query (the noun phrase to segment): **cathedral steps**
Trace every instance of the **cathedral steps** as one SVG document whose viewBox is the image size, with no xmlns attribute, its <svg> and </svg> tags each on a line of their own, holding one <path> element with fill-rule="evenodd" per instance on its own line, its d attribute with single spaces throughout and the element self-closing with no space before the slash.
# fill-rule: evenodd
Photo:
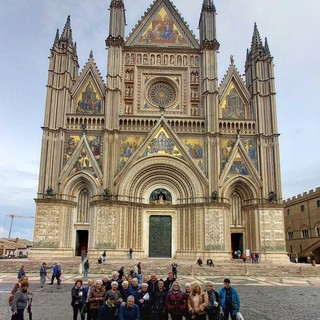
<svg viewBox="0 0 320 320">
<path fill-rule="evenodd" d="M 320 266 L 313 267 L 309 264 L 305 264 L 301 263 L 297 264 L 288 262 L 287 264 L 269 264 L 265 262 L 254 264 L 250 262 L 243 263 L 242 260 L 233 260 L 225 262 L 217 262 L 214 267 L 205 266 L 201 267 L 191 261 L 175 261 L 178 265 L 178 275 L 194 277 L 201 276 L 233 276 L 268 277 L 303 277 L 320 276 Z M 17 274 L 21 265 L 25 265 L 26 274 L 37 276 L 42 261 L 23 259 L 16 260 L 4 259 L 0 261 L 0 274 Z M 89 274 L 97 276 L 107 275 L 111 276 L 112 271 L 119 270 L 123 265 L 126 275 L 138 261 L 136 260 L 116 260 L 112 261 L 108 260 L 105 264 L 99 264 L 95 261 L 90 261 L 90 266 Z M 171 264 L 174 260 L 166 259 L 141 259 L 142 273 L 150 275 L 151 272 L 155 272 L 158 278 L 166 278 L 169 271 L 171 271 Z M 59 260 L 54 261 L 47 259 L 46 262 L 51 267 L 56 261 L 62 266 L 63 274 L 81 274 L 82 269 L 80 256 L 79 258 Z M 51 270 L 48 270 L 48 274 L 51 274 Z"/>
</svg>

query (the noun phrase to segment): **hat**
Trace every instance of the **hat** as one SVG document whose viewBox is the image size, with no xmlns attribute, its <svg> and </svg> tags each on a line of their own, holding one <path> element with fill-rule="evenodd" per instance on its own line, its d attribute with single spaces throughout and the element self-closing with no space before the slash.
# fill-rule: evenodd
<svg viewBox="0 0 320 320">
<path fill-rule="evenodd" d="M 114 294 L 110 294 L 108 297 L 108 299 L 115 299 L 115 295 Z"/>
<path fill-rule="evenodd" d="M 230 283 L 231 282 L 229 278 L 225 278 L 223 282 L 226 283 Z"/>
</svg>

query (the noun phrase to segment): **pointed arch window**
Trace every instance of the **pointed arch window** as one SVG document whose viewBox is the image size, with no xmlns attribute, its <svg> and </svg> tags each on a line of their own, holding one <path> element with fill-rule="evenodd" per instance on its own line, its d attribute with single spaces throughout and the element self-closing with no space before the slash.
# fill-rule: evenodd
<svg viewBox="0 0 320 320">
<path fill-rule="evenodd" d="M 78 197 L 77 212 L 77 221 L 78 223 L 82 223 L 89 222 L 89 212 L 90 208 L 89 204 L 90 198 L 90 192 L 87 188 L 83 188 L 80 192 Z"/>
<path fill-rule="evenodd" d="M 231 224 L 234 226 L 243 226 L 244 224 L 244 219 L 242 209 L 242 199 L 239 193 L 237 192 L 233 192 L 230 200 L 231 204 L 231 208 L 232 218 Z"/>
</svg>

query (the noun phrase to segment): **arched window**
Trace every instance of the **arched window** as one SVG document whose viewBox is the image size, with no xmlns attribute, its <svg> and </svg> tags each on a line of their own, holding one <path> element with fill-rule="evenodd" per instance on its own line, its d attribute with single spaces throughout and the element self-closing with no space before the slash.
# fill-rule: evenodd
<svg viewBox="0 0 320 320">
<path fill-rule="evenodd" d="M 232 219 L 231 224 L 234 226 L 242 226 L 243 224 L 242 202 L 242 200 L 240 194 L 236 192 L 233 192 L 233 193 L 230 200 L 231 204 Z"/>
<path fill-rule="evenodd" d="M 171 204 L 172 202 L 172 198 L 170 192 L 169 192 L 165 189 L 160 188 L 153 191 L 150 196 L 150 203 L 159 204 Z"/>
<path fill-rule="evenodd" d="M 90 193 L 88 189 L 87 188 L 83 188 L 80 192 L 78 197 L 77 212 L 77 222 L 83 222 L 81 223 L 88 222 L 89 222 L 89 207 Z"/>
<path fill-rule="evenodd" d="M 302 238 L 309 238 L 310 236 L 310 231 L 308 227 L 307 226 L 303 226 L 301 229 L 301 232 Z"/>
</svg>

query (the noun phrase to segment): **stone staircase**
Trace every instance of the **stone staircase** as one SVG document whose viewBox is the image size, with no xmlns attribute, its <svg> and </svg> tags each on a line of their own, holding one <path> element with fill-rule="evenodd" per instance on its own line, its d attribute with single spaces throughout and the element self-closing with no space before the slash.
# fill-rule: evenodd
<svg viewBox="0 0 320 320">
<path fill-rule="evenodd" d="M 191 277 L 202 276 L 222 277 L 227 276 L 273 277 L 320 277 L 320 266 L 313 267 L 309 264 L 297 264 L 288 262 L 287 264 L 269 264 L 265 262 L 254 264 L 250 262 L 243 263 L 242 260 L 232 260 L 215 263 L 215 267 L 199 266 L 193 261 L 180 261 L 169 259 L 141 259 L 142 273 L 150 275 L 151 272 L 155 272 L 158 278 L 166 278 L 169 271 L 171 271 L 171 264 L 174 260 L 178 265 L 178 274 Z M 109 260 L 104 264 L 98 264 L 96 260 L 89 260 L 90 264 L 89 274 L 98 276 L 105 275 L 110 276 L 113 270 L 118 270 L 124 265 L 125 274 L 128 274 L 129 272 L 138 261 L 134 259 L 118 260 Z M 39 272 L 39 268 L 43 261 L 23 259 L 0 259 L 0 274 L 16 274 L 23 263 L 27 274 L 37 276 Z M 64 274 L 81 274 L 81 257 L 59 260 L 43 259 L 49 266 L 54 264 L 54 262 L 58 262 L 62 267 Z"/>
</svg>

